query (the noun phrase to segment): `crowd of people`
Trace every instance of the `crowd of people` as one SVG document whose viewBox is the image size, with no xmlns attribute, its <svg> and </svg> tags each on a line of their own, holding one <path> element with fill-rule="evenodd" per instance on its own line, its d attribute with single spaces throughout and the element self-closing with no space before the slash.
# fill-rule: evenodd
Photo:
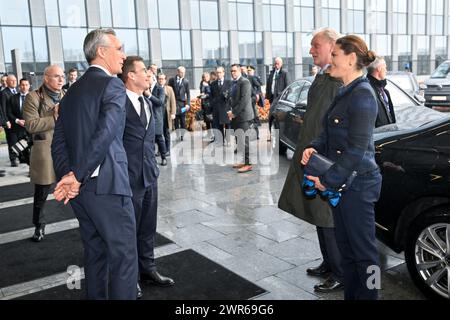
<svg viewBox="0 0 450 320">
<path fill-rule="evenodd" d="M 140 56 L 124 56 L 121 42 L 112 29 L 98 29 L 90 32 L 84 40 L 83 49 L 90 67 L 79 80 L 77 69 L 69 69 L 67 84 L 63 69 L 55 64 L 45 68 L 42 86 L 30 92 L 30 81 L 21 78 L 17 89 L 17 78 L 11 74 L 2 77 L 0 99 L 0 125 L 5 129 L 11 166 L 16 166 L 21 155 L 13 147 L 22 139 L 28 140 L 31 150 L 28 161 L 31 181 L 34 185 L 33 222 L 35 229 L 32 239 L 39 243 L 45 236 L 45 202 L 53 185 L 56 200 L 70 203 L 78 220 L 85 251 L 85 269 L 88 299 L 135 299 L 142 296 L 140 280 L 162 286 L 173 286 L 175 281 L 158 273 L 153 254 L 157 218 L 159 169 L 156 157 L 162 157 L 159 165 L 165 166 L 170 155 L 172 130 L 186 128 L 186 115 L 191 105 L 190 87 L 184 66 L 178 67 L 176 76 L 167 80 L 167 76 L 155 63 L 147 67 Z M 280 208 L 316 226 L 323 261 L 319 266 L 305 270 L 308 274 L 326 278 L 315 286 L 316 291 L 326 293 L 344 289 L 346 299 L 377 299 L 377 291 L 367 287 L 369 266 L 379 266 L 375 237 L 374 204 L 380 195 L 381 175 L 374 159 L 373 132 L 374 127 L 396 122 L 390 94 L 386 89 L 386 62 L 366 47 L 362 39 L 354 35 L 342 36 L 329 27 L 314 32 L 310 52 L 314 62 L 314 80 L 308 92 L 307 108 L 294 155 L 279 202 Z M 205 122 L 210 142 L 229 143 L 228 129 L 247 131 L 254 128 L 259 138 L 259 120 L 257 106 L 264 106 L 265 99 L 269 100 L 272 110 L 291 81 L 289 73 L 283 69 L 283 60 L 277 57 L 267 79 L 264 93 L 262 79 L 255 74 L 255 67 L 232 64 L 229 71 L 232 79 L 226 79 L 224 66 L 203 74 L 199 87 L 202 110 L 196 116 Z M 334 208 L 322 197 L 309 198 L 302 188 L 303 179 L 309 179 L 317 190 L 343 193 L 341 201 Z M 305 168 L 314 152 L 330 159 L 334 164 L 320 176 L 305 175 Z M 253 170 L 249 155 L 249 136 L 236 136 L 238 145 L 244 146 L 244 159 L 233 166 L 240 174 Z M 178 130 L 177 138 L 183 142 L 183 131 Z M 356 179 L 348 180 L 355 171 Z"/>
</svg>

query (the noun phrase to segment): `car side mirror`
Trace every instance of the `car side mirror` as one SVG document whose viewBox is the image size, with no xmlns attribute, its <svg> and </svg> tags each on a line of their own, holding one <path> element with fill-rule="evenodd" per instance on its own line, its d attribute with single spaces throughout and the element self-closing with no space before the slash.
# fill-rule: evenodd
<svg viewBox="0 0 450 320">
<path fill-rule="evenodd" d="M 422 84 L 419 84 L 419 89 L 422 90 L 426 90 L 427 88 L 427 87 L 424 83 L 420 83 Z"/>
<path fill-rule="evenodd" d="M 427 101 L 426 100 L 422 95 L 416 94 L 414 96 L 417 100 L 419 103 L 423 104 Z"/>
</svg>

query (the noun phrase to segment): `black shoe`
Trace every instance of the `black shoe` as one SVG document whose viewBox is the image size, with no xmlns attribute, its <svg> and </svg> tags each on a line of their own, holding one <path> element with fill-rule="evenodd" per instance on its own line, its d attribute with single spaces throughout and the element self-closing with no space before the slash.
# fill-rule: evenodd
<svg viewBox="0 0 450 320">
<path fill-rule="evenodd" d="M 45 228 L 43 227 L 35 228 L 35 231 L 31 239 L 31 240 L 35 242 L 39 242 L 43 240 L 44 238 L 45 232 Z"/>
<path fill-rule="evenodd" d="M 6 174 L 7 173 L 3 170 L 0 170 L 0 177 L 4 177 Z"/>
<path fill-rule="evenodd" d="M 160 152 L 158 150 L 155 154 L 155 157 L 159 157 L 160 156 Z"/>
<path fill-rule="evenodd" d="M 329 268 L 328 269 L 323 261 L 319 266 L 312 268 L 308 268 L 306 271 L 308 275 L 326 277 L 324 276 L 328 276 L 331 271 Z"/>
<path fill-rule="evenodd" d="M 342 290 L 344 286 L 341 282 L 330 277 L 326 280 L 325 281 L 314 286 L 314 290 L 317 292 L 323 293 L 327 293 L 334 292 Z"/>
<path fill-rule="evenodd" d="M 173 286 L 174 284 L 174 280 L 170 278 L 161 275 L 156 271 L 152 271 L 149 273 L 141 273 L 140 276 L 140 280 L 145 283 L 149 283 L 155 285 L 164 287 Z"/>
<path fill-rule="evenodd" d="M 143 296 L 143 292 L 138 282 L 137 285 L 137 299 L 141 299 Z"/>
<path fill-rule="evenodd" d="M 18 167 L 18 164 L 16 160 L 11 160 L 11 167 Z"/>
<path fill-rule="evenodd" d="M 167 161 L 164 157 L 161 162 L 161 166 L 167 166 Z"/>
</svg>

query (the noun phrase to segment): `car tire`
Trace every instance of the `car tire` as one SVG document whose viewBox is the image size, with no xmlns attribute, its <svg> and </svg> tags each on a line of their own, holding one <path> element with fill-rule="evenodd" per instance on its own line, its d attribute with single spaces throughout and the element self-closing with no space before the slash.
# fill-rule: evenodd
<svg viewBox="0 0 450 320">
<path fill-rule="evenodd" d="M 448 238 L 450 235 L 450 208 L 440 208 L 433 209 L 417 218 L 413 223 L 407 235 L 405 249 L 405 257 L 408 269 L 413 281 L 416 285 L 428 298 L 435 299 L 450 299 L 449 279 L 448 281 L 450 266 L 450 249 L 447 247 L 450 242 Z M 420 268 L 420 266 L 427 264 L 427 268 Z"/>
<path fill-rule="evenodd" d="M 273 121 L 272 119 L 271 130 L 271 134 L 272 150 L 276 150 L 278 149 L 279 154 L 282 155 L 286 154 L 287 149 L 288 149 L 286 145 L 282 142 L 280 141 L 279 136 L 279 126 L 274 119 Z"/>
</svg>

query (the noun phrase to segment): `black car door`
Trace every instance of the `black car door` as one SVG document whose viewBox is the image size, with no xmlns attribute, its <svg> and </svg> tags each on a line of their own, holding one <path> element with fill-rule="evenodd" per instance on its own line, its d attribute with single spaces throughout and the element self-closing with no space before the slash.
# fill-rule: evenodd
<svg viewBox="0 0 450 320">
<path fill-rule="evenodd" d="M 302 81 L 297 81 L 291 84 L 284 92 L 277 104 L 276 111 L 276 116 L 279 127 L 280 132 L 279 133 L 280 140 L 287 145 L 292 146 L 292 124 L 293 126 L 292 120 L 295 113 L 295 105 L 304 83 L 303 79 Z"/>
<path fill-rule="evenodd" d="M 290 114 L 290 121 L 289 140 L 291 140 L 295 148 L 298 141 L 299 134 L 300 128 L 303 122 L 304 115 L 306 111 L 307 105 L 307 98 L 309 89 L 312 84 L 308 81 L 303 81 L 303 85 L 299 95 L 297 96 L 297 100 L 293 109 Z"/>
</svg>

